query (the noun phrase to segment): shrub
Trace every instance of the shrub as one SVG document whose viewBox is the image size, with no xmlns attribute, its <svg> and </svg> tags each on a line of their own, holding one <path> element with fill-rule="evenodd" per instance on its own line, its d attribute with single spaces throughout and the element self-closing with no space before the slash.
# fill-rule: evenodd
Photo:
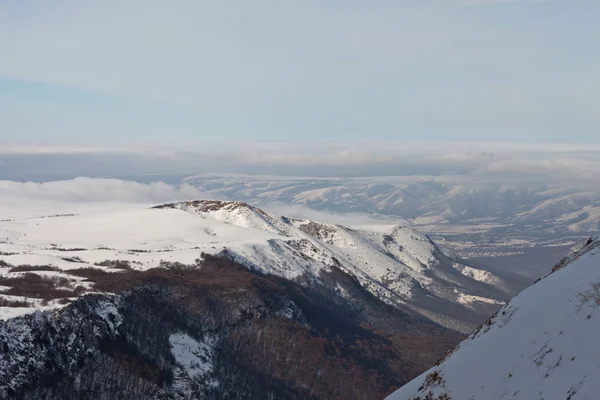
<svg viewBox="0 0 600 400">
<path fill-rule="evenodd" d="M 131 265 L 129 261 L 127 260 L 106 260 L 99 262 L 95 263 L 95 265 L 100 266 L 116 269 L 127 270 L 132 270 Z"/>
<path fill-rule="evenodd" d="M 592 283 L 590 288 L 584 292 L 578 293 L 579 299 L 580 300 L 579 309 L 581 309 L 584 305 L 591 302 L 593 307 L 597 307 L 600 306 L 600 281 Z"/>
<path fill-rule="evenodd" d="M 84 262 L 81 258 L 77 257 L 62 257 L 62 260 L 69 262 L 77 263 L 81 263 Z"/>
<path fill-rule="evenodd" d="M 441 374 L 437 371 L 434 371 L 429 374 L 426 377 L 424 384 L 425 387 L 437 386 L 442 384 L 445 382 L 444 381 Z"/>
<path fill-rule="evenodd" d="M 10 295 L 46 299 L 52 299 L 75 296 L 75 291 L 67 288 L 63 288 L 59 286 L 67 286 L 72 282 L 65 277 L 53 276 L 54 277 L 41 276 L 31 272 L 27 272 L 20 276 L 12 277 L 0 276 L 0 285 L 11 287 L 3 293 Z"/>
<path fill-rule="evenodd" d="M 26 301 L 22 300 L 11 300 L 0 297 L 0 307 L 29 307 L 33 306 L 32 304 Z"/>
<path fill-rule="evenodd" d="M 11 272 L 20 272 L 41 271 L 60 271 L 60 269 L 54 266 L 46 265 L 21 265 L 13 267 L 8 271 Z"/>
<path fill-rule="evenodd" d="M 83 267 L 85 268 L 80 268 L 64 271 L 67 274 L 86 278 L 92 280 L 94 278 L 108 276 L 112 276 L 114 279 L 114 274 L 106 271 L 102 269 L 90 267 Z"/>
</svg>

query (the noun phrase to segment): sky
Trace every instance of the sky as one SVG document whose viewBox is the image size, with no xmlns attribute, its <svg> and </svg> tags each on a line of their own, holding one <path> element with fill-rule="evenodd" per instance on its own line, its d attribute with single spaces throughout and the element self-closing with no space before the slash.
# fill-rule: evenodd
<svg viewBox="0 0 600 400">
<path fill-rule="evenodd" d="M 190 149 L 219 148 L 219 143 L 273 148 L 273 143 L 286 143 L 289 150 L 296 143 L 334 143 L 339 146 L 369 142 L 401 144 L 483 142 L 543 144 L 556 143 L 600 146 L 600 46 L 600 3 L 596 0 L 293 0 L 220 1 L 216 0 L 135 0 L 0 0 L 0 147 L 18 153 L 51 154 L 60 152 L 86 154 L 104 149 L 135 151 L 141 147 Z"/>
</svg>

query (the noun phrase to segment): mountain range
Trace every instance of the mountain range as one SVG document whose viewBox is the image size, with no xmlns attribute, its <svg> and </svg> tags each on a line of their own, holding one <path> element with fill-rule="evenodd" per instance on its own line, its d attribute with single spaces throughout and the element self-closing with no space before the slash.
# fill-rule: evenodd
<svg viewBox="0 0 600 400">
<path fill-rule="evenodd" d="M 543 182 L 496 181 L 469 176 L 433 176 L 351 177 L 326 178 L 224 174 L 204 174 L 183 178 L 183 182 L 196 188 L 206 197 L 250 202 L 268 211 L 282 211 L 292 216 L 333 221 L 388 221 L 412 226 L 453 252 L 472 265 L 487 270 L 504 279 L 512 296 L 524 289 L 566 254 L 571 247 L 600 231 L 600 192 L 597 187 L 574 182 L 549 183 Z"/>
<path fill-rule="evenodd" d="M 483 230 L 502 233 L 507 240 L 517 236 L 530 241 L 583 234 L 600 230 L 600 191 L 594 188 L 531 182 L 520 183 L 484 182 L 449 176 L 431 177 L 422 176 L 351 178 L 314 178 L 213 174 L 207 174 L 187 177 L 182 180 L 209 196 L 251 202 L 258 205 L 275 203 L 307 206 L 313 209 L 342 213 L 367 213 L 380 216 L 404 218 L 428 231 L 442 231 L 459 226 L 468 231 Z"/>
</svg>

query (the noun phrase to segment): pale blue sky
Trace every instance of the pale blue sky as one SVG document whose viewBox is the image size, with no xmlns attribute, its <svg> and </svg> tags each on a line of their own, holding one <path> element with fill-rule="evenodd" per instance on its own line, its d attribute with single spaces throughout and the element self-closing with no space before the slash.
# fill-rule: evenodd
<svg viewBox="0 0 600 400">
<path fill-rule="evenodd" d="M 155 144 L 179 142 L 201 147 L 204 140 L 301 141 L 324 139 L 343 142 L 373 138 L 398 142 L 443 141 L 571 142 L 600 144 L 600 2 L 596 0 L 395 0 L 337 0 L 325 1 L 257 0 L 253 1 L 191 0 L 172 1 L 94 0 L 0 0 L 0 143 L 103 146 L 143 142 Z"/>
</svg>

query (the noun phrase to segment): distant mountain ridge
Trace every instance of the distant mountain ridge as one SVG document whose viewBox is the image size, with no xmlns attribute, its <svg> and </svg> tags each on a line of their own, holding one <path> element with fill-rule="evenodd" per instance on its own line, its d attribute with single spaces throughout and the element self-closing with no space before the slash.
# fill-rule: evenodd
<svg viewBox="0 0 600 400">
<path fill-rule="evenodd" d="M 326 210 L 336 212 L 359 212 L 406 218 L 420 225 L 428 225 L 492 223 L 502 225 L 528 226 L 528 232 L 532 231 L 541 236 L 552 234 L 564 235 L 600 231 L 600 190 L 535 183 L 519 184 L 463 182 L 441 177 L 383 177 L 361 178 L 309 178 L 206 174 L 185 178 L 184 182 L 194 186 L 207 195 L 259 204 L 287 204 L 307 206 L 316 210 Z"/>
</svg>

